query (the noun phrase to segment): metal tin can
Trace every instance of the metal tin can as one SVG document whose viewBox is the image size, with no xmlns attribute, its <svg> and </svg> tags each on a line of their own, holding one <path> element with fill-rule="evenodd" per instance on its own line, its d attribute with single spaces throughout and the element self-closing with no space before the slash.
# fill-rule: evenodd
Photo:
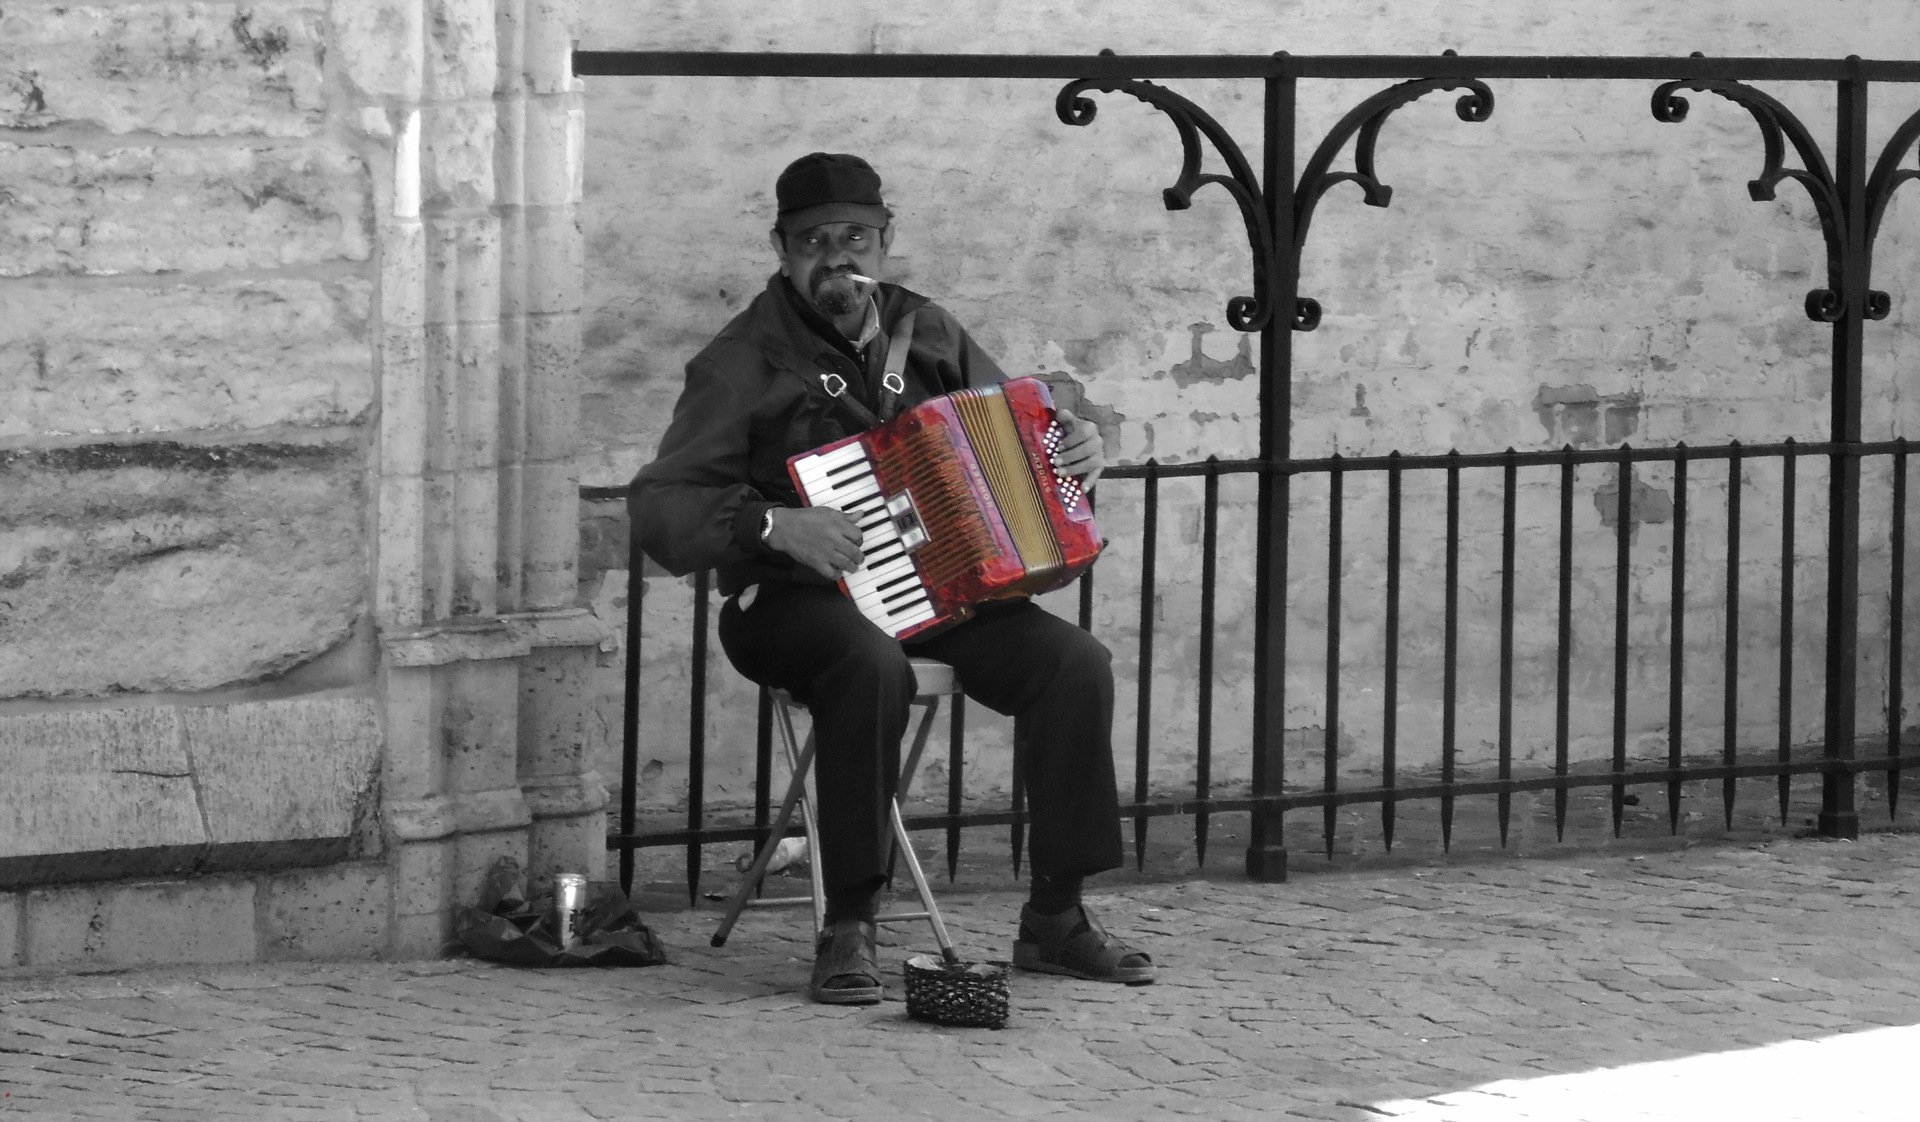
<svg viewBox="0 0 1920 1122">
<path fill-rule="evenodd" d="M 577 937 L 584 918 L 587 901 L 587 879 L 583 874 L 561 873 L 554 875 L 554 924 L 557 941 L 562 948 L 569 946 Z"/>
</svg>

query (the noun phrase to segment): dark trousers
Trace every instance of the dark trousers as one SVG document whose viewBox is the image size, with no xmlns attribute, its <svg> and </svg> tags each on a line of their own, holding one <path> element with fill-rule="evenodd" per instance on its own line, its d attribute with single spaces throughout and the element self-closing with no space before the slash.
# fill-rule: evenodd
<svg viewBox="0 0 1920 1122">
<path fill-rule="evenodd" d="M 729 599 L 718 620 L 721 643 L 736 670 L 757 683 L 786 690 L 810 709 L 817 742 L 813 777 L 820 820 L 822 872 L 829 894 L 859 892 L 883 881 L 892 838 L 885 801 L 895 789 L 915 685 L 908 655 L 948 662 L 968 697 L 1014 719 L 1030 816 L 1030 869 L 1035 876 L 1084 875 L 1118 867 L 1124 862 L 1111 740 L 1114 693 L 1109 653 L 1102 643 L 1078 627 L 1025 600 L 988 605 L 974 618 L 924 640 L 899 643 L 874 626 L 834 587 L 804 585 L 761 589 L 748 609 Z"/>
</svg>

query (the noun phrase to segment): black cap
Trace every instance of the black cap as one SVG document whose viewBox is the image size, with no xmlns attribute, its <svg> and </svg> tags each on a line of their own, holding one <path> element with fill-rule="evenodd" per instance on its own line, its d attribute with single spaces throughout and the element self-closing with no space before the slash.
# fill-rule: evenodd
<svg viewBox="0 0 1920 1122">
<path fill-rule="evenodd" d="M 776 183 L 779 226 L 785 230 L 801 230 L 828 222 L 847 221 L 884 229 L 890 219 L 882 197 L 880 177 L 864 159 L 848 154 L 813 152 L 794 161 L 780 175 Z"/>
</svg>

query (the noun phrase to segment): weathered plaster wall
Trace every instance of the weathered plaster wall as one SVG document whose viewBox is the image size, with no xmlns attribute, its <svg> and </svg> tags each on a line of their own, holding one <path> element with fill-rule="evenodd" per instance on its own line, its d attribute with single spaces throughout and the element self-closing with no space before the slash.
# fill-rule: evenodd
<svg viewBox="0 0 1920 1122">
<path fill-rule="evenodd" d="M 1647 112 L 1653 83 L 1496 82 L 1493 118 L 1468 125 L 1440 93 L 1398 112 L 1381 137 L 1378 171 L 1396 192 L 1383 211 L 1341 186 L 1322 200 L 1304 258 L 1302 289 L 1327 310 L 1318 332 L 1296 336 L 1293 447 L 1302 456 L 1820 437 L 1826 429 L 1829 329 L 1804 317 L 1800 299 L 1825 278 L 1819 225 L 1805 193 L 1789 184 L 1768 204 L 1750 201 L 1745 184 L 1762 166 L 1760 137 L 1743 109 L 1699 94 L 1687 122 L 1663 125 Z M 1121 462 L 1252 456 L 1258 434 L 1253 357 L 1222 311 L 1250 282 L 1245 236 L 1229 196 L 1208 188 L 1185 213 L 1163 211 L 1158 193 L 1178 175 L 1179 142 L 1165 117 L 1121 95 L 1098 95 L 1099 117 L 1086 129 L 1058 122 L 1052 82 L 602 78 L 588 81 L 586 483 L 619 486 L 651 455 L 690 355 L 765 283 L 774 174 L 793 156 L 818 148 L 865 151 L 878 165 L 899 215 L 892 276 L 947 303 L 1010 369 L 1076 383 Z M 1920 48 L 1920 17 L 1905 3 L 1773 0 L 1676 6 L 1621 0 L 1582 5 L 1243 3 L 921 6 L 858 1 L 840 5 L 656 4 L 588 12 L 585 47 L 853 52 L 1400 53 L 1912 57 Z M 1186 782 L 1193 772 L 1199 484 L 1163 485 L 1153 698 L 1158 783 Z M 1379 763 L 1384 517 L 1377 480 L 1348 486 L 1341 727 L 1349 764 L 1362 772 Z M 1439 720 L 1442 491 L 1434 478 L 1409 479 L 1402 651 L 1401 763 L 1431 765 Z M 1575 751 L 1605 751 L 1610 725 L 1614 468 L 1583 469 L 1577 480 Z M 1670 468 L 1636 467 L 1629 719 L 1635 753 L 1665 752 Z M 1464 482 L 1461 748 L 1484 761 L 1496 729 L 1499 478 L 1474 472 Z M 1893 316 L 1868 328 L 1869 438 L 1915 432 L 1915 403 L 1902 378 L 1919 361 L 1920 233 L 1911 189 L 1891 206 L 1879 240 L 1875 286 L 1896 294 Z M 1551 744 L 1555 494 L 1549 474 L 1522 472 L 1516 741 L 1526 757 Z M 647 599 L 642 800 L 663 807 L 684 799 L 689 608 L 678 583 L 655 573 Z M 1245 777 L 1251 656 L 1251 486 L 1223 484 L 1215 781 Z M 1778 657 L 1779 469 L 1748 468 L 1744 534 L 1743 735 L 1772 729 Z M 1316 753 L 1325 719 L 1326 483 L 1318 478 L 1295 488 L 1288 727 Z M 1725 470 L 1693 470 L 1688 648 L 1696 717 L 1718 718 L 1723 568 Z M 1809 463 L 1799 478 L 1793 737 L 1818 735 L 1824 474 Z M 1112 539 L 1095 623 L 1132 679 L 1138 666 L 1138 486 L 1103 491 L 1102 524 Z M 708 800 L 724 802 L 750 793 L 751 698 L 715 651 Z M 1226 125 L 1258 167 L 1261 93 L 1256 83 L 1167 81 Z M 1320 82 L 1302 86 L 1301 160 L 1342 114 L 1384 83 Z M 1862 619 L 1862 722 L 1884 689 L 1884 619 Z M 1773 90 L 1830 145 L 1832 91 L 1792 84 Z M 1875 144 L 1920 105 L 1920 91 L 1883 89 L 1873 111 Z M 1885 588 L 1885 503 L 1867 506 L 1867 588 Z M 624 575 L 610 571 L 596 591 L 605 611 L 623 602 Z M 990 751 L 974 772 L 983 788 L 1005 781 Z M 617 729 L 619 683 L 609 676 L 601 710 Z M 1123 702 L 1119 741 L 1131 748 L 1130 702 Z"/>
</svg>

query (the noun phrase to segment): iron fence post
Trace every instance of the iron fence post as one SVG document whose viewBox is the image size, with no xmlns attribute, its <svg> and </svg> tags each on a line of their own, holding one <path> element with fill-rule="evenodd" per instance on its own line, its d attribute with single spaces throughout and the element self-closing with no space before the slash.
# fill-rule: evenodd
<svg viewBox="0 0 1920 1122">
<path fill-rule="evenodd" d="M 1842 448 L 1831 459 L 1829 490 L 1825 738 L 1827 760 L 1837 767 L 1824 773 L 1818 830 L 1825 837 L 1856 838 L 1859 832 L 1855 775 L 1844 767 L 1854 760 L 1858 632 L 1859 506 L 1860 459 L 1854 448 Z M 1839 256 L 1830 266 L 1830 284 L 1839 295 L 1839 315 L 1833 324 L 1831 408 L 1832 441 L 1853 446 L 1862 440 L 1862 353 L 1868 294 L 1869 262 L 1867 189 L 1867 87 L 1859 72 L 1859 58 L 1852 57 L 1850 74 L 1837 84 L 1835 181 L 1840 203 Z"/>
<path fill-rule="evenodd" d="M 623 669 L 622 764 L 619 834 L 626 843 L 620 847 L 618 875 L 622 892 L 632 894 L 636 855 L 630 841 L 637 833 L 637 787 L 643 605 L 642 600 L 645 587 L 643 554 L 639 546 L 632 490 L 628 491 L 626 507 L 629 523 L 626 634 Z"/>
<path fill-rule="evenodd" d="M 1265 138 L 1261 192 L 1270 236 L 1267 315 L 1260 332 L 1260 458 L 1263 468 L 1258 485 L 1256 543 L 1257 563 L 1254 670 L 1252 786 L 1256 800 L 1282 793 L 1285 774 L 1285 668 L 1290 486 L 1291 347 L 1298 293 L 1298 250 L 1295 226 L 1294 157 L 1297 72 L 1283 52 L 1276 72 L 1265 79 Z M 1251 815 L 1245 871 L 1254 880 L 1284 881 L 1288 874 L 1282 809 L 1257 803 Z"/>
</svg>

